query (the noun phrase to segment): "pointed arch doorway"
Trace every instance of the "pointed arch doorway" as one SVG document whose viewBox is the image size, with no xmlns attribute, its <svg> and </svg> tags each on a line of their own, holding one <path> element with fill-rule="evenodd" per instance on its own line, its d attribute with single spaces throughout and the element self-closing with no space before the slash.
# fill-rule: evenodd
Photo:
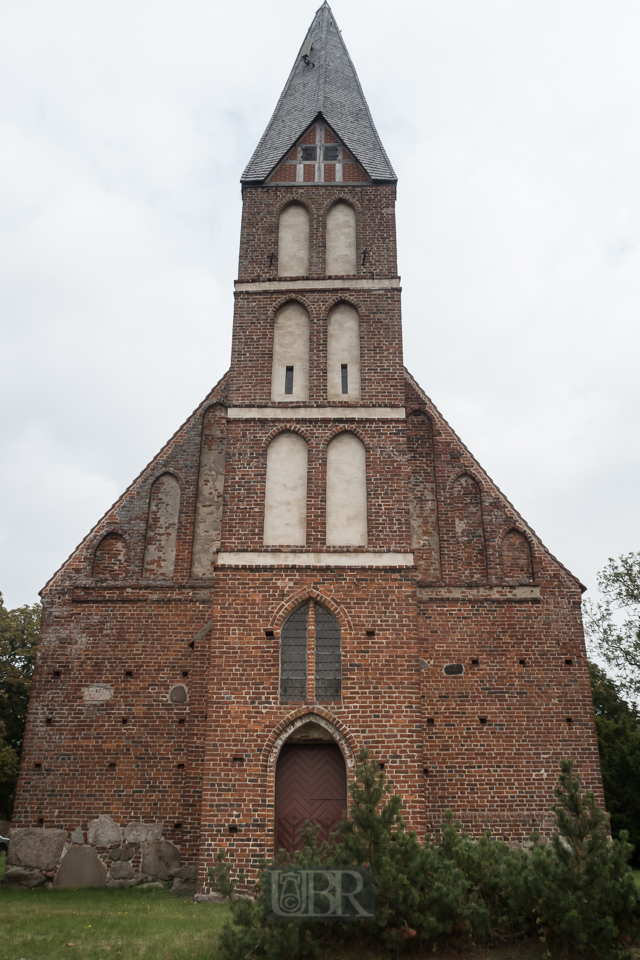
<svg viewBox="0 0 640 960">
<path fill-rule="evenodd" d="M 326 729 L 318 724 L 311 721 L 296 729 L 282 747 L 277 761 L 275 781 L 275 853 L 284 848 L 291 854 L 302 847 L 301 830 L 307 820 L 320 827 L 319 842 L 326 840 L 339 821 L 347 816 L 347 773 L 343 754 Z"/>
</svg>

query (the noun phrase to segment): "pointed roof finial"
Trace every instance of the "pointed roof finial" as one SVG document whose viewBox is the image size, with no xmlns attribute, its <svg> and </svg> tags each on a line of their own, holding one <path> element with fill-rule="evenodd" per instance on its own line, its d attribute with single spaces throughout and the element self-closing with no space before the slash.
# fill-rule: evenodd
<svg viewBox="0 0 640 960">
<path fill-rule="evenodd" d="M 374 125 L 356 73 L 329 5 L 326 0 L 316 13 L 272 117 L 242 177 L 242 182 L 263 182 L 308 126 L 321 114 L 374 181 L 393 182 L 397 179 Z"/>
</svg>

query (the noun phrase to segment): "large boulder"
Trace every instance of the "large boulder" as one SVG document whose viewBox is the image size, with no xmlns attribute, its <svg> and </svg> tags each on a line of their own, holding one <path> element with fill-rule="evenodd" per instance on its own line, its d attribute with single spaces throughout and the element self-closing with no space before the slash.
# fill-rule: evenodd
<svg viewBox="0 0 640 960">
<path fill-rule="evenodd" d="M 180 852 L 176 846 L 167 841 L 157 841 L 143 844 L 142 865 L 142 873 L 163 880 L 168 880 L 179 866 L 180 862 Z"/>
<path fill-rule="evenodd" d="M 125 844 L 120 847 L 112 848 L 109 853 L 109 856 L 112 861 L 124 861 L 131 860 L 135 854 L 136 847 Z"/>
<path fill-rule="evenodd" d="M 175 895 L 193 897 L 196 893 L 197 885 L 195 880 L 187 880 L 179 878 L 175 878 L 171 888 L 170 893 Z"/>
<path fill-rule="evenodd" d="M 107 815 L 100 815 L 97 820 L 92 821 L 89 825 L 87 839 L 88 844 L 96 846 L 107 847 L 122 844 L 122 835 L 120 827 Z"/>
<path fill-rule="evenodd" d="M 31 888 L 39 886 L 46 882 L 46 878 L 40 870 L 31 870 L 21 867 L 9 867 L 5 872 L 3 879 L 1 884 L 3 888 Z"/>
<path fill-rule="evenodd" d="M 44 871 L 53 871 L 57 865 L 63 850 L 67 835 L 66 831 L 55 829 L 33 828 L 17 828 L 11 833 L 7 861 L 7 866 L 26 867 Z"/>
<path fill-rule="evenodd" d="M 73 845 L 63 859 L 54 881 L 54 887 L 63 888 L 92 887 L 104 887 L 107 879 L 107 868 L 100 860 L 94 848 L 90 846 Z"/>
<path fill-rule="evenodd" d="M 172 877 L 181 879 L 196 880 L 197 878 L 198 868 L 196 864 L 180 866 L 172 871 Z"/>
<path fill-rule="evenodd" d="M 110 879 L 132 879 L 134 876 L 134 872 L 131 863 L 127 861 L 112 862 L 109 873 Z"/>
<path fill-rule="evenodd" d="M 124 829 L 124 838 L 127 843 L 144 843 L 157 841 L 162 839 L 163 830 L 161 824 L 149 824 L 141 822 L 130 822 Z"/>
</svg>

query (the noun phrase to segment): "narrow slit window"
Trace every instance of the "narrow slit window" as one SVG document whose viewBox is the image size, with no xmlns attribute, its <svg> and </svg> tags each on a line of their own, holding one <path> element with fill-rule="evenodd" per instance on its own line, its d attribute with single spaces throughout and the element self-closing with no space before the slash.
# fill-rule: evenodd
<svg viewBox="0 0 640 960">
<path fill-rule="evenodd" d="M 348 364 L 341 364 L 341 391 L 343 395 L 348 394 Z"/>
<path fill-rule="evenodd" d="M 293 382 L 294 366 L 286 366 L 285 373 L 285 395 L 293 395 Z"/>
</svg>

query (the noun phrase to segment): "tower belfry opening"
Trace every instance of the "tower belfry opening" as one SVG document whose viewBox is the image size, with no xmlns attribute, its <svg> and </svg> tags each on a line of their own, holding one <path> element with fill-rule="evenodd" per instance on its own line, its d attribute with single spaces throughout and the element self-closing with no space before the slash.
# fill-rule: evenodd
<svg viewBox="0 0 640 960">
<path fill-rule="evenodd" d="M 217 850 L 232 844 L 238 877 L 250 888 L 262 860 L 280 846 L 294 851 L 305 818 L 318 823 L 325 836 L 345 813 L 354 756 L 365 745 L 404 799 L 407 824 L 421 835 L 438 829 L 448 807 L 474 837 L 488 830 L 511 841 L 526 841 L 534 828 L 547 835 L 558 759 L 576 756 L 584 786 L 602 795 L 580 610 L 581 584 L 548 550 L 470 452 L 403 364 L 400 280 L 396 252 L 396 179 L 332 11 L 326 2 L 318 9 L 265 131 L 242 176 L 242 222 L 230 369 L 42 589 L 42 628 L 14 818 L 33 851 L 45 840 L 56 886 L 99 885 L 116 879 L 196 873 L 203 890 Z M 143 857 L 123 858 L 138 843 Z"/>
</svg>

